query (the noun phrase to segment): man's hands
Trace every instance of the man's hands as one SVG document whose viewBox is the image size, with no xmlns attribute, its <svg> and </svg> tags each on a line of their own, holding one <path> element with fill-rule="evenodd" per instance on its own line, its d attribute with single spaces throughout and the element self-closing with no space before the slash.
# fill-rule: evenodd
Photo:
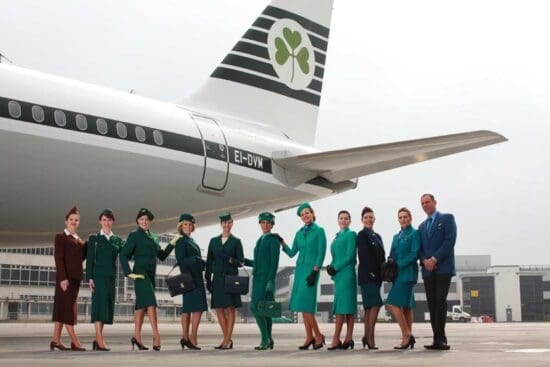
<svg viewBox="0 0 550 367">
<path fill-rule="evenodd" d="M 428 272 L 432 272 L 436 269 L 437 265 L 437 261 L 436 259 L 432 257 L 432 258 L 423 260 L 422 263 L 424 267 Z"/>
</svg>

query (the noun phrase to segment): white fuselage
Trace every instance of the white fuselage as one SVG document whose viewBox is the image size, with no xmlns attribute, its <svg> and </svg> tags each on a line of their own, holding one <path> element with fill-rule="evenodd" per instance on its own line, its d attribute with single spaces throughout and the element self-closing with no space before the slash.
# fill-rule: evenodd
<svg viewBox="0 0 550 367">
<path fill-rule="evenodd" d="M 213 224 L 221 211 L 231 211 L 235 217 L 252 216 L 263 210 L 276 210 L 291 207 L 305 200 L 312 200 L 355 187 L 356 180 L 336 188 L 319 180 L 293 187 L 284 184 L 285 171 L 270 160 L 274 152 L 297 154 L 316 152 L 316 149 L 297 144 L 271 126 L 252 122 L 240 121 L 236 118 L 133 95 L 1 64 L 0 72 L 0 244 L 4 246 L 19 243 L 51 243 L 54 234 L 62 228 L 65 213 L 75 204 L 81 212 L 80 232 L 84 235 L 97 230 L 97 216 L 104 207 L 113 209 L 117 218 L 115 231 L 123 235 L 135 227 L 135 215 L 140 207 L 148 207 L 155 215 L 155 230 L 160 232 L 174 230 L 178 215 L 185 211 L 194 214 L 201 225 Z"/>
</svg>

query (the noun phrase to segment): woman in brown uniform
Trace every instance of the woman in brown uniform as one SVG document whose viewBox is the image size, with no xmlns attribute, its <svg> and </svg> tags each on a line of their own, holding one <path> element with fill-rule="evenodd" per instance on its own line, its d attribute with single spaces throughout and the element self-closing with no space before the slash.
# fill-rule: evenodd
<svg viewBox="0 0 550 367">
<path fill-rule="evenodd" d="M 73 207 L 67 214 L 65 220 L 65 228 L 63 232 L 56 235 L 54 253 L 56 268 L 56 282 L 53 311 L 54 331 L 50 345 L 50 349 L 69 350 L 67 349 L 82 351 L 86 350 L 82 346 L 74 330 L 74 326 L 77 322 L 77 300 L 80 284 L 83 278 L 83 268 L 82 263 L 86 257 L 86 243 L 76 234 L 79 224 L 79 213 L 77 208 Z M 71 339 L 71 347 L 69 348 L 61 343 L 61 333 L 64 324 Z"/>
</svg>

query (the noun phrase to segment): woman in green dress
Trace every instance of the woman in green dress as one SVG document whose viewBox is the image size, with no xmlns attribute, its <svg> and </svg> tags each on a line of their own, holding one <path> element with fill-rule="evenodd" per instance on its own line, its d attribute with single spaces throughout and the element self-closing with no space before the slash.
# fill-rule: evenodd
<svg viewBox="0 0 550 367">
<path fill-rule="evenodd" d="M 315 223 L 315 214 L 309 203 L 303 203 L 298 207 L 297 214 L 305 225 L 297 231 L 291 248 L 282 241 L 281 244 L 285 253 L 291 258 L 299 253 L 295 268 L 293 285 L 289 307 L 291 311 L 302 312 L 306 334 L 305 343 L 298 348 L 302 350 L 308 349 L 312 344 L 314 349 L 322 348 L 325 343 L 324 335 L 320 331 L 315 316 L 317 309 L 317 293 L 319 277 L 319 271 L 323 264 L 326 251 L 326 238 L 324 229 Z"/>
<path fill-rule="evenodd" d="M 141 334 L 145 314 L 146 310 L 153 332 L 153 349 L 160 352 L 160 335 L 158 331 L 157 312 L 156 313 L 157 304 L 154 291 L 155 287 L 156 266 L 157 258 L 161 260 L 166 259 L 174 246 L 168 245 L 165 251 L 161 248 L 159 236 L 149 230 L 150 222 L 154 219 L 154 215 L 146 208 L 142 208 L 138 213 L 136 219 L 138 226 L 136 230 L 130 233 L 125 244 L 120 253 L 120 262 L 124 272 L 127 277 L 134 280 L 135 300 L 135 330 L 134 335 L 131 339 L 132 349 L 135 345 L 141 350 L 149 349 L 143 345 Z M 130 268 L 129 261 L 133 259 L 134 263 L 133 269 Z"/>
<path fill-rule="evenodd" d="M 415 339 L 412 333 L 413 311 L 416 305 L 414 297 L 414 287 L 417 282 L 418 276 L 418 262 L 420 247 L 420 236 L 418 230 L 414 229 L 411 224 L 412 218 L 411 212 L 406 208 L 401 208 L 398 212 L 398 220 L 401 227 L 400 232 L 394 235 L 389 257 L 396 262 L 398 269 L 398 273 L 397 277 L 392 284 L 386 303 L 387 308 L 392 312 L 394 318 L 398 323 L 400 327 L 402 335 L 402 339 L 400 344 L 393 349 L 401 349 L 414 348 Z"/>
<path fill-rule="evenodd" d="M 327 272 L 331 275 L 334 282 L 334 298 L 332 312 L 336 317 L 336 325 L 331 347 L 327 348 L 330 350 L 354 348 L 353 332 L 355 315 L 357 312 L 357 279 L 355 267 L 356 263 L 356 233 L 349 229 L 351 221 L 351 216 L 348 211 L 343 210 L 338 213 L 338 224 L 340 229 L 332 243 L 330 249 L 332 257 L 332 261 L 327 268 Z M 344 321 L 347 326 L 346 336 L 343 343 L 339 340 Z"/>
<path fill-rule="evenodd" d="M 261 344 L 254 349 L 259 350 L 273 349 L 274 343 L 272 336 L 272 318 L 259 315 L 258 308 L 259 301 L 274 301 L 275 283 L 279 260 L 281 237 L 276 234 L 272 234 L 271 231 L 275 223 L 275 216 L 269 212 L 264 212 L 259 215 L 259 223 L 262 231 L 262 235 L 257 241 L 254 250 L 253 260 L 245 259 L 244 264 L 253 268 L 253 281 L 251 298 L 250 303 L 250 310 L 254 315 L 261 334 Z"/>
<path fill-rule="evenodd" d="M 222 234 L 211 239 L 209 245 L 207 255 L 206 276 L 207 288 L 211 294 L 211 307 L 216 310 L 217 318 L 223 333 L 223 339 L 221 343 L 216 349 L 233 349 L 232 335 L 236 316 L 236 308 L 242 306 L 240 295 L 227 293 L 225 291 L 225 275 L 238 275 L 238 268 L 242 263 L 244 259 L 243 250 L 241 240 L 231 234 L 231 230 L 233 225 L 233 220 L 230 213 L 225 213 L 219 216 L 222 229 Z"/>
<path fill-rule="evenodd" d="M 86 263 L 86 278 L 92 293 L 91 316 L 91 321 L 95 327 L 95 340 L 93 341 L 92 350 L 109 351 L 105 344 L 103 336 L 103 331 L 104 325 L 113 323 L 115 296 L 115 284 L 117 268 L 116 266 L 118 255 L 124 243 L 121 238 L 113 234 L 112 227 L 115 217 L 111 209 L 104 209 L 99 216 L 99 222 L 101 226 L 101 230 L 96 234 L 90 236 L 88 240 Z"/>
<path fill-rule="evenodd" d="M 177 228 L 178 236 L 170 242 L 175 245 L 175 256 L 181 273 L 190 273 L 192 277 L 195 288 L 192 290 L 183 294 L 183 303 L 181 319 L 182 331 L 182 337 L 180 341 L 183 350 L 187 346 L 189 349 L 198 350 L 202 349 L 198 346 L 197 334 L 202 314 L 207 308 L 206 294 L 205 293 L 203 272 L 205 268 L 206 263 L 201 257 L 201 251 L 199 247 L 191 236 L 192 233 L 195 229 L 195 218 L 190 214 L 182 214 L 179 218 L 179 223 Z M 191 336 L 188 332 L 191 323 Z"/>
</svg>

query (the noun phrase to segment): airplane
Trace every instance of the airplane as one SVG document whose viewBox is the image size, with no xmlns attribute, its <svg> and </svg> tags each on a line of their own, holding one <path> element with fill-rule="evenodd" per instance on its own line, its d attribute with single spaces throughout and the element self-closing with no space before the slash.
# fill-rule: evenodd
<svg viewBox="0 0 550 367">
<path fill-rule="evenodd" d="M 506 141 L 502 135 L 489 131 L 478 131 L 322 152 L 313 146 L 325 70 L 333 0 L 316 0 L 314 7 L 309 0 L 273 0 L 254 21 L 200 88 L 189 96 L 175 102 L 164 102 L 0 63 L 0 246 L 50 245 L 68 209 L 76 204 L 81 212 L 80 233 L 93 232 L 97 229 L 97 213 L 109 206 L 116 214 L 115 233 L 124 235 L 135 228 L 135 214 L 140 207 L 147 207 L 156 214 L 154 229 L 159 232 L 172 231 L 181 211 L 193 213 L 201 225 L 217 223 L 219 212 L 231 211 L 235 218 L 249 217 L 266 210 L 277 212 L 295 207 L 304 201 L 312 201 L 356 188 L 359 177 Z"/>
</svg>

